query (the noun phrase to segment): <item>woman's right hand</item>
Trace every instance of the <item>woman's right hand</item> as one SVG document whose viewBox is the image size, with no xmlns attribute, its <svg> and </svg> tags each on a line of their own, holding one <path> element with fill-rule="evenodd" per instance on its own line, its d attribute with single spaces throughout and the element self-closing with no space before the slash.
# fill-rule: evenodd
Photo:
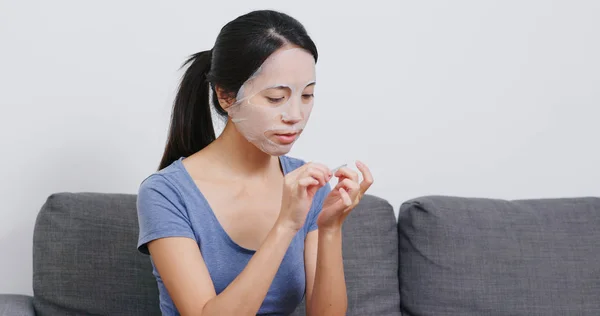
<svg viewBox="0 0 600 316">
<path fill-rule="evenodd" d="M 282 202 L 278 223 L 284 227 L 297 232 L 303 227 L 314 196 L 318 189 L 326 185 L 330 180 L 332 176 L 331 171 L 325 165 L 316 163 L 307 163 L 286 175 L 284 179 Z"/>
</svg>

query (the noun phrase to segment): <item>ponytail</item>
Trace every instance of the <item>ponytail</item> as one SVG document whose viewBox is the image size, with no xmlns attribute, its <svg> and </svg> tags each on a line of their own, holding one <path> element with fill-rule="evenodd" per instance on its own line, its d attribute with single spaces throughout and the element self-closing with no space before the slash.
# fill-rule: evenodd
<svg viewBox="0 0 600 316">
<path fill-rule="evenodd" d="M 191 56 L 182 66 L 183 67 L 191 63 L 185 72 L 182 79 L 174 102 L 167 142 L 160 164 L 159 170 L 168 166 L 181 157 L 187 157 L 202 149 L 215 140 L 215 133 L 212 121 L 209 99 L 210 87 L 207 78 L 211 68 L 212 50 L 197 53 Z"/>
</svg>

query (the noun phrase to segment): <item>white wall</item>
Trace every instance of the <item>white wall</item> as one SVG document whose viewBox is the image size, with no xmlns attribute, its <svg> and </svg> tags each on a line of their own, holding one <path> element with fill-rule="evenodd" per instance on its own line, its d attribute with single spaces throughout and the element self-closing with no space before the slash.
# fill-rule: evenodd
<svg viewBox="0 0 600 316">
<path fill-rule="evenodd" d="M 319 47 L 317 104 L 307 130 L 291 154 L 333 165 L 359 158 L 371 165 L 376 181 L 370 192 L 389 200 L 397 210 L 403 200 L 423 195 L 438 194 L 506 198 L 528 198 L 600 195 L 600 1 L 414 1 L 362 2 L 358 5 L 325 2 L 233 1 L 161 1 L 52 1 L 0 1 L 0 131 L 2 176 L 0 182 L 0 292 L 31 294 L 31 250 L 32 230 L 36 214 L 48 195 L 60 191 L 136 192 L 139 182 L 157 167 L 165 138 L 171 102 L 181 72 L 176 71 L 188 54 L 211 48 L 221 27 L 236 16 L 258 8 L 274 8 L 288 12 L 304 23 Z"/>
</svg>

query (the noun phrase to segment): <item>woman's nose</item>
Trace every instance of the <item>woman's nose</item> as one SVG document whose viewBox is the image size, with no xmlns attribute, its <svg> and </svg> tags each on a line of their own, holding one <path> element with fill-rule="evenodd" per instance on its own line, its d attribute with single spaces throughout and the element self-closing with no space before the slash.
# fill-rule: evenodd
<svg viewBox="0 0 600 316">
<path fill-rule="evenodd" d="M 294 124 L 299 122 L 303 119 L 302 114 L 302 113 L 298 104 L 298 102 L 291 102 L 291 103 L 287 109 L 282 113 L 282 117 L 281 118 L 283 122 L 290 124 Z"/>
</svg>

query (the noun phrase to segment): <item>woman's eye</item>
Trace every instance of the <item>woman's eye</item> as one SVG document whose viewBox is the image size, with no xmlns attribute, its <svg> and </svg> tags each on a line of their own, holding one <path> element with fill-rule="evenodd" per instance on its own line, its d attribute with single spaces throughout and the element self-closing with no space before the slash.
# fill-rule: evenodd
<svg viewBox="0 0 600 316">
<path fill-rule="evenodd" d="M 284 97 L 275 98 L 269 97 L 265 97 L 270 101 L 268 102 L 274 103 L 278 103 L 284 100 L 286 98 Z"/>
<path fill-rule="evenodd" d="M 303 94 L 303 96 L 302 96 L 305 100 L 312 99 L 314 96 L 314 94 Z"/>
</svg>

